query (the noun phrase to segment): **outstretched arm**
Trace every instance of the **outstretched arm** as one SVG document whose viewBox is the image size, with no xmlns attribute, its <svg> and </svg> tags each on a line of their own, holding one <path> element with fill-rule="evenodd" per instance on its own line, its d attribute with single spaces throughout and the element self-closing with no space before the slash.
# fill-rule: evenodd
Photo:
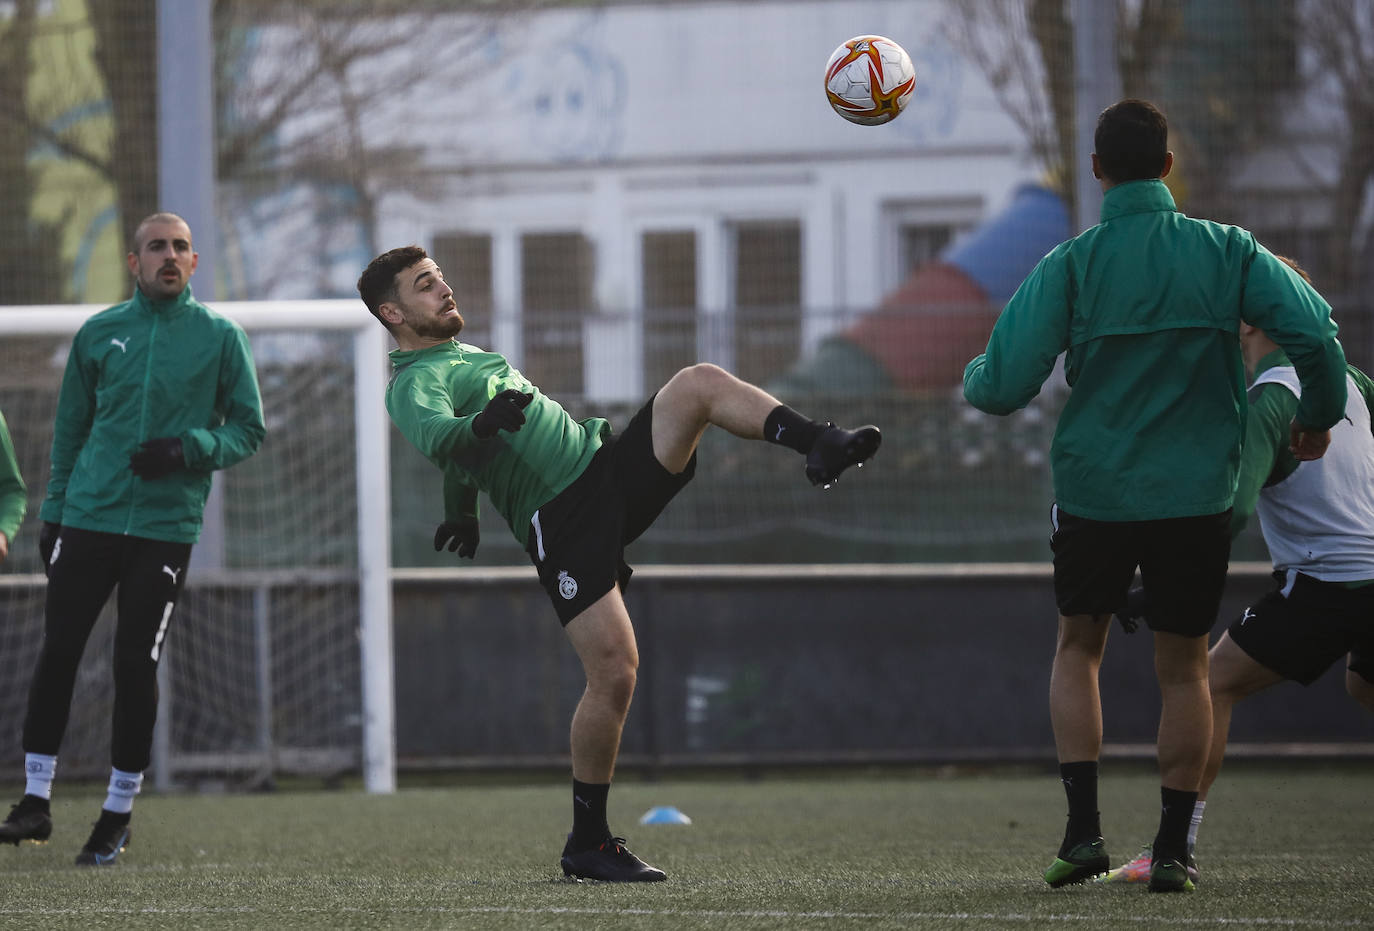
<svg viewBox="0 0 1374 931">
<path fill-rule="evenodd" d="M 1066 272 L 1062 260 L 1053 252 L 1041 261 L 1013 295 L 997 320 L 984 353 L 969 361 L 964 373 L 964 396 L 971 405 L 987 413 L 1008 414 L 1025 407 L 1038 393 L 1053 369 L 1058 355 L 1067 348 L 1070 305 Z"/>
</svg>

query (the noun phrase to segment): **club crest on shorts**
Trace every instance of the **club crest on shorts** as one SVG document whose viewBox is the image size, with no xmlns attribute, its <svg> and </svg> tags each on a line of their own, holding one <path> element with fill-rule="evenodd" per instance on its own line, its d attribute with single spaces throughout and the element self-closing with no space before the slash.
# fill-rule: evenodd
<svg viewBox="0 0 1374 931">
<path fill-rule="evenodd" d="M 566 570 L 560 570 L 558 576 L 558 590 L 560 595 L 566 600 L 571 600 L 576 597 L 578 590 L 578 583 L 570 576 Z"/>
</svg>

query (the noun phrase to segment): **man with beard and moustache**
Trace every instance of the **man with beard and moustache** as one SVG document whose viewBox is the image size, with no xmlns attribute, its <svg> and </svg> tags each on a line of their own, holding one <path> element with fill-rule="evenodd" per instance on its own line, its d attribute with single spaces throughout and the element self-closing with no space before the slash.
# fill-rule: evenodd
<svg viewBox="0 0 1374 931">
<path fill-rule="evenodd" d="M 361 299 L 395 339 L 394 372 L 386 393 L 387 411 L 405 437 L 443 472 L 445 515 L 433 543 L 471 559 L 478 545 L 478 492 L 484 492 L 527 551 L 584 670 L 587 686 L 572 718 L 573 825 L 559 862 L 565 876 L 616 882 L 662 881 L 664 872 L 639 860 L 608 827 L 606 802 L 637 674 L 638 656 L 634 631 L 621 594 L 631 574 L 623 549 L 645 531 L 695 471 L 697 444 L 710 423 L 740 437 L 789 447 L 806 457 L 805 473 L 812 484 L 828 488 L 848 467 L 861 465 L 879 449 L 880 431 L 871 425 L 850 430 L 806 418 L 758 388 L 709 363 L 679 370 L 633 417 L 623 434 L 614 435 L 606 419 L 594 417 L 578 422 L 498 354 L 457 341 L 464 322 L 440 269 L 421 247 L 408 245 L 382 254 L 371 262 L 357 283 Z"/>
<path fill-rule="evenodd" d="M 49 483 L 41 509 L 40 551 L 48 578 L 43 641 L 31 682 L 23 733 L 26 793 L 0 826 L 0 842 L 47 841 L 53 830 L 49 804 L 59 748 L 66 728 L 77 670 L 91 630 L 111 592 L 118 588 L 113 668 L 112 769 L 107 798 L 76 864 L 111 865 L 130 840 L 130 813 L 149 761 L 157 706 L 157 668 L 193 546 L 199 536 L 213 472 L 244 460 L 259 448 L 265 432 L 258 382 L 247 337 L 238 325 L 194 300 L 189 281 L 198 264 L 187 223 L 173 213 L 154 213 L 140 222 L 126 263 L 136 283 L 132 299 L 91 316 L 77 331 L 68 355 L 55 418 Z"/>
</svg>

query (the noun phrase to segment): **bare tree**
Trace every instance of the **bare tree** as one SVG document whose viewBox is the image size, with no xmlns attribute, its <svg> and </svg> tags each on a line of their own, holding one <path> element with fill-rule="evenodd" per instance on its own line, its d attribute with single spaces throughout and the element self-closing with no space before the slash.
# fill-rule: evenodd
<svg viewBox="0 0 1374 931">
<path fill-rule="evenodd" d="M 1054 15 L 1046 8 L 1061 0 L 956 0 L 952 16 L 943 23 L 946 35 L 986 76 L 1005 114 L 1012 119 L 1024 134 L 1033 157 L 1046 170 L 1051 188 L 1068 197 L 1073 185 L 1067 159 L 1073 151 L 1072 136 L 1062 137 L 1058 117 L 1062 111 L 1073 112 L 1072 44 L 1045 47 L 1041 42 L 1052 41 L 1052 27 L 1031 28 L 1032 18 L 1044 23 Z M 1036 42 L 1025 42 L 1026 35 L 1034 35 Z M 1054 99 L 1056 93 L 1064 98 L 1061 102 Z"/>
<path fill-rule="evenodd" d="M 1365 228 L 1361 230 L 1361 219 L 1371 208 L 1371 182 L 1374 178 L 1374 5 L 1366 0 L 1310 0 L 1300 21 L 1303 36 L 1314 53 L 1318 80 L 1329 79 L 1350 132 L 1340 147 L 1338 173 L 1331 195 L 1332 210 L 1331 237 L 1326 274 L 1329 288 L 1338 293 L 1356 287 L 1370 237 L 1367 218 Z"/>
<path fill-rule="evenodd" d="M 1245 156 L 1281 142 L 1282 102 L 1304 91 L 1297 65 L 1300 44 L 1312 51 L 1317 78 L 1330 86 L 1344 125 L 1340 128 L 1338 176 L 1331 190 L 1332 232 L 1329 254 L 1311 257 L 1323 265 L 1323 278 L 1331 289 L 1352 288 L 1369 245 L 1370 184 L 1374 177 L 1374 4 L 1367 0 L 1307 0 L 1217 7 L 1180 0 L 1117 0 L 1117 57 L 1124 94 L 1157 100 L 1170 116 L 1171 140 L 1188 193 L 1188 213 L 1243 224 L 1254 195 L 1236 187 L 1232 175 Z M 1007 115 L 1020 126 L 1051 187 L 1071 202 L 1076 159 L 1071 118 L 1074 109 L 1073 34 L 1066 12 L 1068 0 L 953 0 L 946 34 L 986 76 Z M 1324 184 L 1314 177 L 1315 196 L 1325 196 Z"/>
<path fill-rule="evenodd" d="M 123 242 L 131 244 L 136 223 L 159 208 L 158 93 L 159 95 L 156 0 L 103 0 L 87 5 L 95 35 L 94 56 L 110 105 L 113 118 L 113 137 L 108 154 L 97 162 L 114 186 Z M 174 93 L 170 80 L 161 86 L 162 93 Z"/>
<path fill-rule="evenodd" d="M 38 222 L 33 214 L 34 193 L 37 187 L 29 158 L 34 143 L 42 139 L 28 113 L 29 86 L 33 65 L 32 45 L 37 27 L 37 0 L 16 0 L 7 21 L 0 25 L 0 245 L 0 304 L 46 303 L 60 299 L 67 270 L 61 256 L 61 224 Z"/>
<path fill-rule="evenodd" d="M 478 51 L 498 27 L 538 4 L 527 1 L 485 4 L 481 16 L 436 15 L 400 5 L 283 4 L 260 0 L 216 0 L 218 143 L 218 177 L 230 192 L 251 200 L 297 187 L 317 192 L 329 205 L 334 225 L 356 230 L 369 254 L 377 251 L 378 206 L 384 196 L 400 190 L 424 197 L 436 184 L 424 161 L 425 120 L 433 120 L 432 101 L 463 99 L 451 91 L 471 79 L 481 60 Z M 385 117 L 405 106 L 417 115 L 397 141 L 391 138 L 396 121 Z M 448 112 L 449 120 L 461 119 L 461 113 Z M 327 237 L 332 231 L 319 228 L 317 235 Z M 298 255 L 282 259 L 298 263 Z"/>
<path fill-rule="evenodd" d="M 1022 129 L 1034 157 L 1046 171 L 1046 184 L 1065 199 L 1071 215 L 1076 215 L 1074 180 L 1080 160 L 1088 155 L 1076 150 L 1074 33 L 1067 0 L 954 0 L 954 16 L 945 23 L 949 38 L 986 76 L 1006 114 Z M 1117 1 L 1117 57 L 1122 86 L 1126 96 L 1156 96 L 1155 75 L 1165 51 L 1179 35 L 1180 20 L 1177 0 L 1137 0 L 1133 3 Z"/>
<path fill-rule="evenodd" d="M 546 0 L 499 0 L 481 5 L 480 15 L 454 16 L 452 3 L 391 0 L 213 0 L 218 182 L 251 197 L 297 186 L 327 193 L 333 228 L 356 227 L 370 248 L 375 245 L 378 201 L 395 189 L 424 194 L 430 181 L 417 143 L 396 142 L 375 130 L 379 113 L 400 103 L 439 99 L 473 73 L 479 48 L 501 24 Z M 6 207 L 0 214 L 0 301 L 43 302 L 65 298 L 60 245 L 64 223 L 40 224 L 32 216 L 33 174 L 26 160 L 36 143 L 90 168 L 112 185 L 124 243 L 141 217 L 158 208 L 158 94 L 176 91 L 173 79 L 158 81 L 157 0 L 101 0 L 87 5 L 88 20 L 46 25 L 38 15 L 40 0 L 13 0 L 11 14 L 0 23 L 0 202 Z M 29 93 L 35 36 L 46 27 L 91 35 L 95 80 L 72 80 L 79 71 L 63 75 L 46 104 L 34 107 Z M 108 146 L 92 138 L 83 125 L 58 126 L 52 119 L 65 109 L 89 101 L 108 101 L 113 130 Z"/>
</svg>

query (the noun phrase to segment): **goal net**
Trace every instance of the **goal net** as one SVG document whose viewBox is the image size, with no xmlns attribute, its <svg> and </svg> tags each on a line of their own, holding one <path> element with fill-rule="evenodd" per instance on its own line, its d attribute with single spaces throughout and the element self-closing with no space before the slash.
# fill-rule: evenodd
<svg viewBox="0 0 1374 931">
<path fill-rule="evenodd" d="M 354 300 L 306 302 L 215 302 L 215 309 L 239 322 L 251 337 L 268 432 L 256 456 L 216 475 L 201 542 L 197 545 L 160 669 L 160 702 L 152 778 L 157 785 L 210 780 L 266 783 L 283 773 L 324 775 L 363 772 L 369 791 L 390 791 L 394 786 L 389 580 L 388 431 L 382 400 L 386 376 L 386 333 Z M 0 766 L 18 766 L 27 691 L 42 637 L 46 585 L 37 551 L 38 513 L 47 485 L 53 422 L 66 356 L 75 330 L 98 307 L 0 308 L 0 400 L 29 490 L 29 513 L 0 581 Z M 111 658 L 115 618 L 112 598 L 97 624 L 82 660 L 59 764 L 63 776 L 98 776 L 108 771 L 112 692 Z"/>
</svg>

